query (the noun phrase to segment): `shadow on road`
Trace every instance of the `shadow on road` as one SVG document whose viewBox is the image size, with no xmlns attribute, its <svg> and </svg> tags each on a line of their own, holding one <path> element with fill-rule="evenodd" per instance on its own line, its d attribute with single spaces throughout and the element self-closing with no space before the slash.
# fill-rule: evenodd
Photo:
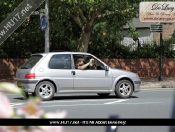
<svg viewBox="0 0 175 132">
<path fill-rule="evenodd" d="M 69 99 L 73 100 L 80 99 L 80 100 L 83 99 L 88 99 L 86 100 L 90 99 L 88 100 L 95 99 L 99 100 L 102 99 L 120 99 L 122 98 L 118 98 L 114 95 L 111 95 L 107 97 L 104 97 L 96 95 L 70 95 L 72 96 L 66 95 L 67 96 L 63 95 L 60 95 L 62 96 L 58 95 L 56 96 L 52 99 L 49 101 L 58 100 L 71 100 Z M 13 99 L 18 100 L 26 100 L 22 97 L 16 97 Z M 136 96 L 130 96 L 132 97 L 126 99 L 139 98 Z"/>
</svg>

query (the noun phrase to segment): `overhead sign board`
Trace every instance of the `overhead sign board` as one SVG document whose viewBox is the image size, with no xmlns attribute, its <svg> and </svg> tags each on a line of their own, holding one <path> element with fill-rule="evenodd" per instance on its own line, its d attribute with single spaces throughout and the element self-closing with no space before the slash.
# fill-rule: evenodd
<svg viewBox="0 0 175 132">
<path fill-rule="evenodd" d="M 150 30 L 152 32 L 162 32 L 162 25 L 151 25 Z"/>
<path fill-rule="evenodd" d="M 140 2 L 139 7 L 139 17 L 141 22 L 175 22 L 175 2 Z"/>
</svg>

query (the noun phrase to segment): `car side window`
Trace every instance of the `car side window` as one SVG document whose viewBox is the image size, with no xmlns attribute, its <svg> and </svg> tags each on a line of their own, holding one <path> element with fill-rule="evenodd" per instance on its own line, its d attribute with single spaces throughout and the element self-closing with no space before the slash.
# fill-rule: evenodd
<svg viewBox="0 0 175 132">
<path fill-rule="evenodd" d="M 90 65 L 85 68 L 85 70 L 105 70 L 104 65 L 104 64 L 100 62 L 100 61 L 96 59 L 92 56 L 88 55 L 73 55 L 75 65 L 75 69 L 77 69 L 76 63 L 77 61 L 77 59 L 82 58 L 84 60 L 84 64 L 88 63 L 90 60 L 90 59 L 94 59 L 94 63 L 93 61 L 92 65 Z"/>
<path fill-rule="evenodd" d="M 52 69 L 71 69 L 71 58 L 70 54 L 55 54 L 57 55 L 53 55 L 50 60 L 49 63 L 49 68 Z"/>
<path fill-rule="evenodd" d="M 92 57 L 93 56 L 87 55 L 85 56 L 84 57 L 86 62 L 89 62 L 90 59 L 93 58 L 94 60 L 93 64 L 89 66 L 88 65 L 88 69 L 95 70 L 105 70 L 104 65 L 104 64 L 100 62 L 100 61 L 95 58 Z"/>
</svg>

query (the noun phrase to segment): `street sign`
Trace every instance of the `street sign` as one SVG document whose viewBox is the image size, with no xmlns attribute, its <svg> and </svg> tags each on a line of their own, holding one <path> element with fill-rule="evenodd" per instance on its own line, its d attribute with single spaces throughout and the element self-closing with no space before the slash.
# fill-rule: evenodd
<svg viewBox="0 0 175 132">
<path fill-rule="evenodd" d="M 151 25 L 150 30 L 152 32 L 160 32 L 160 52 L 159 65 L 159 70 L 160 74 L 158 79 L 160 80 L 158 81 L 162 81 L 163 80 L 162 75 L 162 61 L 163 51 L 163 47 L 162 49 L 163 45 L 162 34 L 162 25 Z"/>
<path fill-rule="evenodd" d="M 150 30 L 152 32 L 162 32 L 162 25 L 151 25 Z"/>
<path fill-rule="evenodd" d="M 47 20 L 45 15 L 41 15 L 40 22 L 41 29 L 44 30 L 47 28 Z"/>
</svg>

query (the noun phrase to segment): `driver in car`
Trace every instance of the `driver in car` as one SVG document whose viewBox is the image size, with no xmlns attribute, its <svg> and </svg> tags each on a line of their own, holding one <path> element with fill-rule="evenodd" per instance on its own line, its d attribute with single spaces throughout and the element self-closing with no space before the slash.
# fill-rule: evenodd
<svg viewBox="0 0 175 132">
<path fill-rule="evenodd" d="M 76 69 L 84 70 L 85 69 L 86 69 L 90 64 L 91 66 L 94 61 L 94 59 L 90 59 L 88 63 L 85 64 L 84 62 L 85 62 L 83 58 L 78 58 L 76 62 Z"/>
</svg>

